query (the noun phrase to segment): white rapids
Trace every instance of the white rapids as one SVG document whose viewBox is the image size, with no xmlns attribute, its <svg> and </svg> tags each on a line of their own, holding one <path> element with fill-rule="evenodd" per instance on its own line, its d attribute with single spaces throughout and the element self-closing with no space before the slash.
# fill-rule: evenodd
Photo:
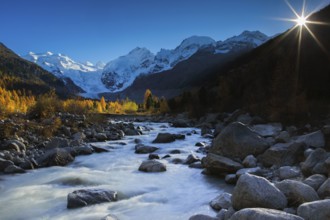
<svg viewBox="0 0 330 220">
<path fill-rule="evenodd" d="M 231 187 L 227 186 L 222 179 L 202 175 L 200 169 L 189 168 L 187 165 L 170 163 L 173 158 L 180 158 L 185 160 L 192 151 L 202 159 L 203 155 L 195 152 L 199 148 L 194 145 L 199 141 L 210 143 L 209 139 L 201 137 L 199 129 L 189 128 L 171 128 L 167 124 L 153 123 L 138 123 L 134 125 L 145 126 L 153 129 L 140 136 L 128 136 L 119 141 L 99 142 L 93 144 L 106 148 L 111 152 L 76 157 L 75 161 L 66 167 L 55 167 L 45 168 L 29 171 L 25 174 L 9 175 L 0 176 L 0 220 L 7 220 L 47 220 L 69 220 L 73 219 L 92 220 L 99 220 L 110 214 L 117 216 L 120 220 L 163 220 L 184 220 L 195 214 L 207 214 L 214 217 L 215 213 L 209 205 L 210 201 L 224 191 L 231 191 Z M 99 188 L 117 191 L 119 199 L 117 202 L 104 203 L 75 209 L 67 209 L 67 196 L 71 191 L 88 188 Z M 143 144 L 160 147 L 157 152 L 161 157 L 178 148 L 182 154 L 172 154 L 170 158 L 162 159 L 161 162 L 166 164 L 168 171 L 159 173 L 146 173 L 138 171 L 141 162 L 148 159 L 148 154 L 134 154 L 134 141 L 135 137 L 141 139 Z M 151 144 L 159 132 L 164 132 L 186 134 L 194 130 L 199 134 L 186 135 L 186 140 L 178 140 L 172 143 L 164 144 Z"/>
</svg>

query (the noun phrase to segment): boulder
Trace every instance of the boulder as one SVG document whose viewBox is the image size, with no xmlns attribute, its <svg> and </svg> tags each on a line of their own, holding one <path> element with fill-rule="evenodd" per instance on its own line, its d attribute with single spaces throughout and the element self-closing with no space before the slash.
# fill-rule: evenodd
<svg viewBox="0 0 330 220">
<path fill-rule="evenodd" d="M 234 173 L 238 170 L 243 168 L 243 166 L 239 163 L 234 161 L 229 158 L 228 158 L 211 153 L 210 152 L 207 156 L 202 159 L 202 163 L 204 167 L 208 169 L 211 173 L 216 174 L 220 174 L 218 175 L 229 173 Z"/>
<path fill-rule="evenodd" d="M 0 158 L 0 172 L 4 171 L 8 166 L 13 165 L 15 164 L 12 162 L 13 161 L 7 160 Z"/>
<path fill-rule="evenodd" d="M 251 168 L 256 167 L 257 165 L 257 159 L 252 155 L 248 155 L 243 161 L 242 163 L 244 167 Z"/>
<path fill-rule="evenodd" d="M 200 158 L 194 154 L 189 154 L 185 161 L 185 164 L 189 164 L 187 165 L 194 163 L 201 160 L 200 159 Z"/>
<path fill-rule="evenodd" d="M 178 139 L 182 139 L 181 140 L 185 138 L 185 135 L 176 134 L 164 133 L 159 133 L 156 138 L 153 142 L 154 143 L 169 143 L 173 142 Z"/>
<path fill-rule="evenodd" d="M 86 139 L 86 135 L 85 134 L 81 132 L 79 132 L 75 133 L 73 136 L 72 134 L 72 139 L 75 141 L 77 141 L 81 143 Z"/>
<path fill-rule="evenodd" d="M 96 141 L 104 141 L 108 140 L 108 138 L 107 134 L 103 133 L 98 133 L 93 136 L 98 140 Z"/>
<path fill-rule="evenodd" d="M 261 170 L 262 171 L 260 167 L 256 167 L 252 168 L 244 168 L 237 171 L 236 174 L 236 175 L 238 179 L 241 175 L 249 173 L 250 174 L 256 175 L 261 174 Z"/>
<path fill-rule="evenodd" d="M 287 205 L 287 200 L 284 194 L 271 183 L 267 179 L 249 174 L 244 174 L 239 178 L 235 187 L 233 191 L 232 198 L 232 205 L 235 210 L 240 210 L 246 208 L 252 208 L 256 207 L 276 209 L 284 209 Z"/>
<path fill-rule="evenodd" d="M 141 133 L 137 130 L 136 130 L 133 128 L 128 128 L 124 129 L 124 132 L 126 136 L 134 136 L 141 135 Z"/>
<path fill-rule="evenodd" d="M 290 141 L 290 136 L 289 132 L 285 131 L 280 132 L 279 134 L 275 139 L 276 142 L 281 143 L 286 143 Z"/>
<path fill-rule="evenodd" d="M 74 150 L 75 153 L 74 154 L 75 156 L 80 155 L 89 155 L 93 153 L 94 151 L 92 147 L 88 146 L 78 146 L 80 147 L 75 147 Z"/>
<path fill-rule="evenodd" d="M 56 166 L 64 166 L 68 164 L 73 161 L 74 161 L 74 158 L 67 149 L 59 148 L 54 148 L 56 149 L 52 149 L 45 152 L 46 153 L 36 160 L 38 165 L 41 167 Z"/>
<path fill-rule="evenodd" d="M 77 190 L 73 192 L 68 194 L 67 199 L 67 208 L 71 209 L 72 208 L 76 208 L 90 205 L 102 203 L 106 202 L 117 201 L 117 192 L 109 190 L 103 189 L 85 189 L 81 190 Z"/>
<path fill-rule="evenodd" d="M 53 138 L 47 143 L 45 147 L 46 147 L 46 149 L 63 148 L 69 147 L 69 140 L 65 138 L 55 137 Z"/>
<path fill-rule="evenodd" d="M 218 211 L 222 209 L 227 209 L 231 207 L 231 197 L 232 195 L 228 193 L 222 193 L 222 194 L 213 199 L 210 203 L 210 206 L 214 209 Z"/>
<path fill-rule="evenodd" d="M 101 147 L 96 146 L 91 144 L 92 145 L 90 145 L 95 153 L 99 153 L 108 152 L 110 151 Z"/>
<path fill-rule="evenodd" d="M 298 168 L 287 166 L 283 166 L 285 167 L 280 167 L 278 170 L 278 175 L 281 180 L 295 178 L 300 176 L 301 174 L 300 170 L 296 169 Z"/>
<path fill-rule="evenodd" d="M 197 215 L 192 216 L 188 219 L 191 220 L 217 220 L 219 219 L 210 216 L 201 214 L 197 214 Z"/>
<path fill-rule="evenodd" d="M 329 220 L 330 218 L 330 199 L 326 199 L 328 200 L 323 200 L 306 203 L 303 204 L 298 207 L 297 214 L 301 217 L 306 220 Z"/>
<path fill-rule="evenodd" d="M 320 197 L 321 198 L 323 199 L 329 197 L 330 199 L 330 178 L 328 178 L 319 188 L 317 191 L 317 192 Z"/>
<path fill-rule="evenodd" d="M 236 174 L 229 174 L 225 176 L 225 182 L 228 184 L 236 184 L 237 180 L 237 178 Z"/>
<path fill-rule="evenodd" d="M 284 180 L 280 182 L 275 184 L 276 187 L 282 192 L 283 192 L 286 197 L 288 201 L 289 206 L 292 206 L 296 207 L 303 203 L 308 202 L 319 200 L 319 198 L 315 190 L 311 187 L 301 182 L 293 180 Z"/>
<path fill-rule="evenodd" d="M 214 140 L 211 149 L 210 147 L 210 152 L 216 154 L 232 158 L 240 158 L 242 161 L 247 155 L 252 155 L 256 156 L 264 152 L 268 148 L 268 144 L 263 138 L 258 135 L 245 125 L 241 123 L 234 122 L 226 127 Z"/>
<path fill-rule="evenodd" d="M 281 211 L 272 209 L 258 208 L 247 208 L 239 211 L 234 214 L 230 219 L 231 220 L 304 220 L 304 219 L 298 216 L 286 213 L 286 212 Z"/>
<path fill-rule="evenodd" d="M 148 172 L 162 172 L 166 171 L 166 167 L 165 164 L 161 163 L 162 162 L 151 160 L 147 160 L 149 161 L 143 161 L 139 168 L 139 171 Z"/>
<path fill-rule="evenodd" d="M 325 149 L 319 148 L 317 149 L 311 153 L 303 163 L 301 163 L 301 168 L 304 175 L 309 176 L 313 174 L 323 174 L 327 175 L 328 173 L 327 168 L 326 170 L 325 163 L 326 159 L 330 156 L 330 153 L 328 153 L 324 150 Z"/>
<path fill-rule="evenodd" d="M 194 145 L 197 147 L 205 147 L 206 145 L 206 144 L 202 142 L 198 142 Z"/>
<path fill-rule="evenodd" d="M 21 173 L 25 173 L 26 171 L 20 167 L 19 167 L 15 165 L 9 165 L 9 166 L 5 168 L 4 173 L 9 174 Z"/>
<path fill-rule="evenodd" d="M 140 154 L 146 154 L 151 153 L 159 149 L 158 147 L 151 146 L 147 146 L 143 144 L 137 144 L 135 147 L 135 153 Z"/>
<path fill-rule="evenodd" d="M 160 159 L 160 156 L 157 154 L 151 153 L 150 155 L 149 153 L 148 159 L 151 160 L 156 159 Z"/>
<path fill-rule="evenodd" d="M 269 167 L 274 165 L 279 167 L 284 166 L 291 166 L 296 164 L 303 160 L 304 156 L 305 144 L 301 143 L 279 143 L 274 145 L 265 151 L 263 154 L 258 157 L 259 161 L 265 166 Z"/>
<path fill-rule="evenodd" d="M 303 183 L 304 183 L 310 186 L 315 190 L 318 190 L 321 185 L 325 182 L 327 178 L 323 175 L 319 174 L 315 174 L 311 176 L 304 180 Z"/>
<path fill-rule="evenodd" d="M 189 120 L 183 119 L 177 119 L 175 120 L 171 123 L 172 128 L 173 127 L 180 128 L 184 128 L 191 127 L 192 125 L 192 124 Z"/>
<path fill-rule="evenodd" d="M 310 147 L 319 148 L 323 148 L 325 145 L 325 138 L 323 132 L 320 130 L 318 130 L 318 131 L 297 137 L 295 141 L 299 143 L 303 143 L 307 145 L 306 146 Z"/>
<path fill-rule="evenodd" d="M 269 124 L 261 124 L 255 125 L 251 127 L 253 131 L 254 131 L 260 135 L 261 136 L 266 137 L 270 137 L 268 136 L 274 137 L 278 135 L 282 130 L 282 125 L 279 123 L 273 123 Z"/>
</svg>

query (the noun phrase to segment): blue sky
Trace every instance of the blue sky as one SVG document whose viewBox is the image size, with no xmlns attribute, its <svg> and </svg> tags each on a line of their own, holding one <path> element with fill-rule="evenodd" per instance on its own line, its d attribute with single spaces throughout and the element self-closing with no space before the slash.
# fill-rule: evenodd
<svg viewBox="0 0 330 220">
<path fill-rule="evenodd" d="M 147 48 L 156 53 L 161 48 L 171 49 L 179 45 L 182 40 L 193 35 L 209 36 L 216 40 L 223 40 L 234 35 L 238 35 L 244 30 L 259 30 L 268 35 L 273 35 L 284 31 L 295 24 L 279 20 L 275 18 L 295 18 L 284 0 L 139 0 L 0 0 L 0 6 L 1 10 L 0 17 L 1 24 L 0 41 L 22 56 L 30 51 L 37 52 L 43 52 L 50 51 L 65 54 L 78 61 L 90 61 L 95 62 L 100 60 L 106 62 L 125 54 L 137 46 Z M 330 0 L 306 0 L 307 11 L 311 11 L 329 4 Z M 303 0 L 288 0 L 297 10 L 301 10 Z"/>
</svg>

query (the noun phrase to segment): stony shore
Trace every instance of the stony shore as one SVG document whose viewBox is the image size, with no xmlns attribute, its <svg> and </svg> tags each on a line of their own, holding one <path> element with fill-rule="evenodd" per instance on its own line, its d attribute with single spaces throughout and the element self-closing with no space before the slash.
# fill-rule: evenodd
<svg viewBox="0 0 330 220">
<path fill-rule="evenodd" d="M 145 128 L 133 125 L 133 122 L 151 121 L 156 122 L 167 122 L 174 127 L 197 127 L 201 129 L 201 135 L 213 139 L 211 146 L 201 146 L 206 156 L 200 161 L 192 156 L 186 161 L 189 166 L 203 169 L 203 175 L 214 175 L 225 179 L 226 183 L 234 185 L 233 193 L 220 193 L 210 202 L 210 206 L 215 210 L 215 216 L 198 215 L 192 216 L 189 220 L 204 220 L 213 219 L 224 220 L 249 219 L 253 220 L 284 219 L 306 219 L 325 220 L 330 219 L 330 187 L 330 120 L 323 120 L 315 124 L 295 125 L 286 125 L 279 123 L 269 123 L 256 116 L 251 116 L 247 113 L 242 111 L 236 111 L 229 114 L 210 114 L 198 120 L 191 120 L 183 114 L 175 117 L 163 116 L 118 116 L 114 117 L 108 116 L 107 120 L 100 123 L 90 121 L 84 116 L 65 114 L 56 115 L 61 121 L 61 126 L 53 136 L 48 138 L 36 134 L 32 128 L 26 127 L 32 123 L 11 119 L 0 121 L 0 128 L 10 128 L 16 131 L 10 138 L 2 140 L 0 144 L 0 172 L 7 174 L 22 173 L 29 169 L 52 166 L 64 166 L 73 161 L 75 156 L 102 152 L 108 150 L 97 147 L 89 143 L 111 140 L 119 140 L 126 136 L 142 134 Z M 134 153 L 150 153 L 148 159 L 138 169 L 144 172 L 166 172 L 166 168 L 158 160 L 158 155 L 153 153 L 156 149 L 137 143 Z M 83 198 L 97 198 L 101 195 L 100 202 L 112 201 L 116 199 L 115 192 L 108 192 L 109 196 L 105 198 L 103 192 L 74 192 L 67 196 L 74 200 L 70 208 L 80 206 Z M 175 134 L 159 134 L 155 141 L 165 142 L 183 138 Z M 37 122 L 45 127 L 55 122 L 52 118 L 47 121 Z M 92 202 L 85 201 L 84 205 L 99 203 L 93 199 Z"/>
</svg>

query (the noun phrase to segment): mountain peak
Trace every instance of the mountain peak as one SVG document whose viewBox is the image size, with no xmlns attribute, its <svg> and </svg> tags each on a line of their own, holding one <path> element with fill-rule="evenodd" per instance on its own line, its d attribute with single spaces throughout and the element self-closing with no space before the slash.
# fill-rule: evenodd
<svg viewBox="0 0 330 220">
<path fill-rule="evenodd" d="M 182 41 L 182 42 L 179 46 L 179 48 L 185 48 L 193 45 L 196 46 L 201 47 L 207 45 L 213 45 L 217 42 L 215 40 L 210 37 L 204 36 L 197 36 L 196 35 L 189 37 Z"/>
</svg>

